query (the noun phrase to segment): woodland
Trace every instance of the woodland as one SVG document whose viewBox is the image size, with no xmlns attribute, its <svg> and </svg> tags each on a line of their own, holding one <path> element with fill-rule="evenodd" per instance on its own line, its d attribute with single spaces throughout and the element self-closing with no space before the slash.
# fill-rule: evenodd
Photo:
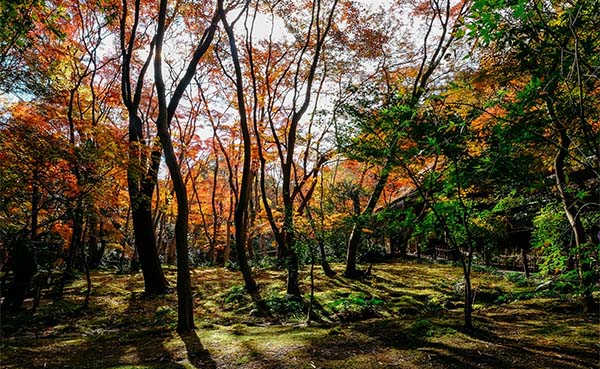
<svg viewBox="0 0 600 369">
<path fill-rule="evenodd" d="M 0 368 L 600 368 L 600 2 L 596 0 L 159 0 L 0 0 Z"/>
</svg>

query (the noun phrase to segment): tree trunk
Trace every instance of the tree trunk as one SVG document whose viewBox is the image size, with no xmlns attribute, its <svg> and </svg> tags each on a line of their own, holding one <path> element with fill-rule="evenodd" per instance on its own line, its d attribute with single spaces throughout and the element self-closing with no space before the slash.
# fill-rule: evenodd
<svg viewBox="0 0 600 369">
<path fill-rule="evenodd" d="M 30 239 L 35 240 L 38 232 L 39 220 L 39 206 L 41 198 L 41 194 L 39 186 L 39 172 L 37 168 L 34 168 L 33 171 L 32 186 L 31 209 L 31 235 Z"/>
<path fill-rule="evenodd" d="M 185 332 L 193 330 L 195 327 L 193 319 L 193 306 L 189 265 L 188 240 L 188 223 L 189 213 L 187 197 L 187 192 L 172 144 L 170 135 L 164 126 L 159 129 L 159 134 L 165 153 L 165 159 L 173 180 L 177 201 L 177 215 L 175 227 L 175 234 L 177 257 L 177 285 L 178 307 L 178 321 L 177 328 L 178 332 Z"/>
<path fill-rule="evenodd" d="M 527 249 L 525 245 L 523 245 L 521 246 L 521 250 L 522 264 L 523 268 L 526 278 L 528 278 L 530 277 L 530 273 L 528 265 Z"/>
<path fill-rule="evenodd" d="M 177 201 L 177 215 L 175 227 L 175 234 L 177 257 L 177 278 L 178 312 L 178 321 L 177 328 L 178 332 L 185 332 L 193 330 L 195 327 L 193 319 L 193 306 L 189 265 L 188 236 L 188 223 L 189 213 L 187 197 L 187 192 L 173 148 L 170 135 L 165 127 L 161 127 L 164 129 L 159 129 L 159 134 L 165 153 L 165 159 L 173 180 Z"/>
<path fill-rule="evenodd" d="M 175 226 L 175 233 L 177 256 L 177 286 L 178 308 L 178 319 L 177 328 L 178 332 L 188 332 L 195 328 L 193 317 L 193 306 L 189 265 L 188 244 L 188 225 L 189 211 L 186 187 L 182 175 L 180 166 L 175 153 L 169 128 L 169 111 L 166 100 L 166 89 L 162 74 L 162 49 L 166 25 L 167 0 L 160 0 L 154 62 L 155 82 L 158 100 L 158 107 L 157 130 L 163 150 L 166 162 L 174 187 L 177 203 L 177 216 Z"/>
<path fill-rule="evenodd" d="M 324 272 L 326 276 L 331 277 L 335 276 L 336 272 L 331 269 L 330 265 L 327 260 L 327 256 L 325 250 L 325 246 L 323 241 L 320 237 L 318 241 L 319 245 L 319 249 L 321 257 L 321 264 L 323 271 Z"/>
<path fill-rule="evenodd" d="M 356 263 L 358 248 L 360 244 L 362 234 L 363 222 L 364 218 L 371 216 L 387 182 L 392 169 L 392 161 L 388 160 L 381 172 L 377 183 L 370 197 L 366 207 L 362 213 L 359 210 L 358 214 L 359 218 L 354 225 L 347 245 L 346 262 L 346 267 L 344 275 L 349 278 L 355 278 L 361 274 L 356 267 Z M 396 143 L 394 142 L 390 151 L 395 152 Z M 391 153 L 389 157 L 393 157 Z"/>
<path fill-rule="evenodd" d="M 287 294 L 292 296 L 297 299 L 301 299 L 301 295 L 299 285 L 299 261 L 296 249 L 295 229 L 293 219 L 294 212 L 293 207 L 293 201 L 290 190 L 291 184 L 291 158 L 287 158 L 290 160 L 283 167 L 283 190 L 282 190 L 284 209 L 283 238 L 283 245 L 286 250 L 287 280 Z"/>
<path fill-rule="evenodd" d="M 590 273 L 586 273 L 589 269 L 589 265 L 586 261 L 582 260 L 582 248 L 585 238 L 585 232 L 581 219 L 577 214 L 577 205 L 575 200 L 566 189 L 567 180 L 565 170 L 565 162 L 568 157 L 571 144 L 572 143 L 566 128 L 558 118 L 554 106 L 550 100 L 545 100 L 550 116 L 559 135 L 558 150 L 554 162 L 554 168 L 556 180 L 556 184 L 565 214 L 571 227 L 575 246 L 575 258 L 579 284 L 583 294 L 583 299 L 584 309 L 587 310 L 595 304 L 591 292 L 591 287 L 593 283 L 591 279 Z"/>
<path fill-rule="evenodd" d="M 92 216 L 89 227 L 90 228 L 89 245 L 88 249 L 89 251 L 89 258 L 88 263 L 90 269 L 94 269 L 99 267 L 101 263 L 105 250 L 106 246 L 106 242 L 104 238 L 104 225 L 101 220 L 98 225 Z"/>
<path fill-rule="evenodd" d="M 150 294 L 163 294 L 168 292 L 168 284 L 163 272 L 156 247 L 156 239 L 153 230 L 153 221 L 150 206 L 150 202 L 142 199 L 147 198 L 147 195 L 140 194 L 136 191 L 134 186 L 130 186 L 130 198 L 132 206 L 132 210 L 131 215 L 135 237 L 135 243 L 140 266 L 143 274 L 145 289 L 145 293 Z"/>
<path fill-rule="evenodd" d="M 144 80 L 154 52 L 154 43 L 151 41 L 149 52 L 135 82 L 131 75 L 131 67 L 137 34 L 137 29 L 141 6 L 141 0 L 135 0 L 133 20 L 129 35 L 127 29 L 129 5 L 123 6 L 120 22 L 119 35 L 122 59 L 121 90 L 123 102 L 128 112 L 128 126 L 129 142 L 127 174 L 131 213 L 135 240 L 135 247 L 139 260 L 139 266 L 135 259 L 135 253 L 132 259 L 132 271 L 141 266 L 143 272 L 146 294 L 161 294 L 168 292 L 168 284 L 164 276 L 159 259 L 152 215 L 152 198 L 160 165 L 161 155 L 160 147 L 153 147 L 149 156 L 146 151 L 149 147 L 147 140 L 144 136 L 144 125 L 138 113 L 142 96 Z"/>
<path fill-rule="evenodd" d="M 92 283 L 90 273 L 90 269 L 88 264 L 87 257 L 85 250 L 85 246 L 83 243 L 81 246 L 81 250 L 82 266 L 86 276 L 86 292 L 82 309 L 84 310 L 88 309 L 92 290 Z"/>
<path fill-rule="evenodd" d="M 251 170 L 252 152 L 252 145 L 245 107 L 243 83 L 242 73 L 233 28 L 228 22 L 225 11 L 223 7 L 223 2 L 219 0 L 219 10 L 221 21 L 228 37 L 232 60 L 234 65 L 237 103 L 240 120 L 240 127 L 242 132 L 243 152 L 243 163 L 241 183 L 239 189 L 237 205 L 234 213 L 235 235 L 235 242 L 239 267 L 244 279 L 246 292 L 257 297 L 258 287 L 252 275 L 246 252 L 246 248 L 248 237 L 248 206 L 250 201 L 252 185 L 252 174 Z"/>
<path fill-rule="evenodd" d="M 70 278 L 71 274 L 72 276 L 76 253 L 79 247 L 80 248 L 82 243 L 83 229 L 83 211 L 81 201 L 78 201 L 76 207 L 73 211 L 73 215 L 71 219 L 73 223 L 73 228 L 65 271 L 65 277 Z"/>
<path fill-rule="evenodd" d="M 470 276 L 470 270 L 465 268 L 463 271 L 464 273 L 465 283 L 464 304 L 465 302 L 464 313 L 464 321 L 466 329 L 472 329 L 473 327 L 472 320 L 472 316 L 473 298 L 471 281 Z"/>
<path fill-rule="evenodd" d="M 573 234 L 575 250 L 576 266 L 578 276 L 579 284 L 584 296 L 584 310 L 594 305 L 590 287 L 593 283 L 587 275 L 586 271 L 589 269 L 582 257 L 582 244 L 585 236 L 584 229 L 581 218 L 576 215 L 576 203 L 566 189 L 565 161 L 568 156 L 568 152 L 571 141 L 563 125 L 557 122 L 556 125 L 560 134 L 559 149 L 555 158 L 554 165 L 556 184 L 562 203 L 565 214 L 568 220 Z"/>
<path fill-rule="evenodd" d="M 181 172 L 181 167 L 174 150 L 169 127 L 181 98 L 196 72 L 197 65 L 204 54 L 210 48 L 218 23 L 218 14 L 214 15 L 212 22 L 194 51 L 184 74 L 172 94 L 168 106 L 166 96 L 166 88 L 162 73 L 162 51 L 165 33 L 168 0 L 161 0 L 159 6 L 157 29 L 155 39 L 154 73 L 158 104 L 158 116 L 156 122 L 157 130 L 164 153 L 167 166 L 172 179 L 178 207 L 175 228 L 175 233 L 177 256 L 177 273 L 178 319 L 177 330 L 182 333 L 195 329 L 193 318 L 193 305 L 189 265 L 188 234 L 189 208 L 186 185 Z"/>
<path fill-rule="evenodd" d="M 287 255 L 286 259 L 288 272 L 287 275 L 287 294 L 292 296 L 297 299 L 301 298 L 301 294 L 299 286 L 299 261 L 297 253 L 295 249 L 295 241 L 293 235 L 287 235 Z"/>
<path fill-rule="evenodd" d="M 14 278 L 12 286 L 7 292 L 0 310 L 13 311 L 15 312 L 21 309 L 27 293 L 30 288 L 34 276 L 38 271 L 38 267 L 34 251 L 34 247 L 31 241 L 23 237 L 18 237 L 13 242 L 12 246 L 13 250 L 11 257 L 11 267 L 13 271 Z"/>
<path fill-rule="evenodd" d="M 217 255 L 216 248 L 219 230 L 219 213 L 217 212 L 216 199 L 216 193 L 218 170 L 219 167 L 218 162 L 219 158 L 216 154 L 216 149 L 215 151 L 215 168 L 213 174 L 213 184 L 211 198 L 211 205 L 213 214 L 212 229 L 212 234 L 210 246 L 209 255 L 214 264 L 217 262 Z M 222 202 L 220 202 L 221 206 L 220 208 L 222 209 Z"/>
</svg>

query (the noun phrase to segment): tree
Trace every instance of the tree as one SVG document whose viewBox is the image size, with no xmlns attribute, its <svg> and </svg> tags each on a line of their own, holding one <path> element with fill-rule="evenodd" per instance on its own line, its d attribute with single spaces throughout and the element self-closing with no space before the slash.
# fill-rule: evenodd
<svg viewBox="0 0 600 369">
<path fill-rule="evenodd" d="M 455 2 L 451 1 L 438 2 L 434 1 L 425 1 L 415 10 L 416 14 L 424 16 L 425 37 L 423 39 L 423 45 L 418 56 L 418 64 L 413 66 L 412 77 L 406 79 L 406 85 L 401 87 L 400 93 L 402 102 L 392 107 L 396 110 L 389 112 L 394 115 L 393 120 L 388 122 L 391 126 L 386 134 L 385 144 L 382 149 L 375 150 L 378 156 L 377 160 L 381 166 L 377 181 L 373 188 L 366 204 L 352 230 L 347 246 L 345 277 L 356 277 L 361 275 L 356 266 L 357 253 L 360 243 L 365 219 L 372 215 L 383 192 L 396 163 L 396 157 L 406 143 L 404 128 L 411 123 L 417 109 L 422 102 L 422 98 L 430 92 L 432 79 L 435 73 L 446 58 L 446 54 L 453 43 L 460 28 L 463 17 L 468 13 L 469 3 L 464 1 Z M 439 36 L 433 36 L 439 27 Z M 377 135 L 376 131 L 370 134 Z"/>
<path fill-rule="evenodd" d="M 177 256 L 178 332 L 184 332 L 194 330 L 193 313 L 193 305 L 189 267 L 188 244 L 188 225 L 189 209 L 186 186 L 183 179 L 181 168 L 174 150 L 169 126 L 185 90 L 194 77 L 197 65 L 212 43 L 218 24 L 220 14 L 217 9 L 193 51 L 192 57 L 188 63 L 184 74 L 177 84 L 168 103 L 167 101 L 165 84 L 162 73 L 162 53 L 167 23 L 168 0 L 160 0 L 157 29 L 155 41 L 154 72 L 158 103 L 158 117 L 156 122 L 158 134 L 164 153 L 167 166 L 173 182 L 178 206 L 175 233 Z"/>
<path fill-rule="evenodd" d="M 67 277 L 76 260 L 84 270 L 87 258 L 83 245 L 85 241 L 84 225 L 93 223 L 90 219 L 99 217 L 100 197 L 104 196 L 107 204 L 114 198 L 106 192 L 106 185 L 113 177 L 119 158 L 115 145 L 118 135 L 116 131 L 102 125 L 116 110 L 113 88 L 117 73 L 112 68 L 115 57 L 100 55 L 98 50 L 107 37 L 110 18 L 99 15 L 97 8 L 78 2 L 67 4 L 47 2 L 42 8 L 39 4 L 31 4 L 32 18 L 28 28 L 28 33 L 21 36 L 31 40 L 37 40 L 35 48 L 26 48 L 19 50 L 20 62 L 27 63 L 23 68 L 35 70 L 37 78 L 43 76 L 43 81 L 38 79 L 39 88 L 29 88 L 26 84 L 15 88 L 17 92 L 28 92 L 28 99 L 13 105 L 4 111 L 9 126 L 14 125 L 27 116 L 29 131 L 49 130 L 50 135 L 34 134 L 28 138 L 40 143 L 39 149 L 44 145 L 62 145 L 51 151 L 47 149 L 41 150 L 38 155 L 48 155 L 70 168 L 71 176 L 55 171 L 55 162 L 49 161 L 47 167 L 41 166 L 33 171 L 31 210 L 31 238 L 36 240 L 33 247 L 40 242 L 38 234 L 46 234 L 58 226 L 70 229 L 68 255 L 65 259 Z M 51 183 L 45 171 L 65 182 L 65 190 L 60 190 L 43 182 Z M 60 13 L 50 20 L 42 17 L 45 7 L 60 7 Z"/>
<path fill-rule="evenodd" d="M 247 259 L 246 248 L 248 228 L 248 205 L 250 200 L 252 181 L 251 165 L 252 161 L 252 145 L 244 98 L 244 93 L 242 72 L 233 28 L 236 22 L 230 24 L 227 19 L 227 14 L 224 8 L 223 1 L 219 0 L 218 6 L 221 21 L 228 37 L 232 61 L 234 66 L 235 74 L 235 87 L 237 100 L 237 104 L 240 120 L 240 128 L 242 132 L 243 150 L 243 158 L 242 177 L 237 196 L 237 203 L 234 216 L 235 232 L 235 241 L 237 253 L 237 257 L 244 279 L 246 291 L 252 295 L 258 298 L 258 289 L 256 283 L 253 278 L 251 272 Z M 247 11 L 247 2 L 241 13 Z M 239 15 L 236 19 L 241 19 Z"/>
<path fill-rule="evenodd" d="M 572 249 L 575 257 L 578 280 L 588 309 L 592 303 L 591 288 L 594 275 L 591 255 L 593 246 L 587 239 L 583 221 L 592 189 L 587 187 L 585 180 L 573 181 L 569 177 L 579 171 L 588 172 L 588 176 L 600 178 L 600 145 L 598 119 L 599 115 L 597 95 L 599 80 L 597 72 L 598 56 L 595 51 L 600 42 L 596 33 L 589 31 L 599 26 L 597 15 L 599 4 L 594 1 L 565 2 L 517 1 L 506 10 L 495 5 L 477 1 L 470 28 L 473 36 L 481 41 L 488 50 L 501 57 L 496 64 L 510 79 L 522 81 L 505 88 L 513 94 L 502 106 L 507 111 L 506 117 L 510 124 L 526 131 L 532 138 L 552 145 L 556 153 L 551 162 L 555 179 L 556 194 L 560 200 L 573 237 Z M 484 20 L 476 16 L 483 13 L 490 14 Z"/>
<path fill-rule="evenodd" d="M 144 85 L 147 71 L 153 56 L 155 45 L 155 40 L 150 41 L 150 49 L 142 66 L 136 69 L 134 57 L 141 41 L 148 41 L 149 36 L 145 34 L 138 35 L 142 14 L 141 0 L 135 0 L 132 19 L 129 14 L 131 4 L 127 0 L 123 0 L 122 4 L 119 33 L 122 62 L 121 87 L 123 101 L 128 113 L 129 160 L 127 169 L 128 185 L 136 249 L 144 277 L 146 294 L 160 294 L 168 292 L 168 284 L 164 276 L 158 255 L 156 239 L 153 226 L 151 205 L 153 193 L 156 186 L 162 151 L 161 147 L 153 140 L 145 134 L 144 123 L 140 110 L 144 95 Z M 133 80 L 132 73 L 137 70 L 137 80 Z M 146 102 L 149 107 L 152 102 Z"/>
<path fill-rule="evenodd" d="M 0 91 L 16 93 L 31 93 L 39 95 L 47 93 L 43 86 L 47 85 L 43 81 L 44 73 L 38 69 L 35 60 L 33 49 L 44 43 L 44 36 L 59 37 L 63 34 L 57 22 L 64 15 L 59 12 L 53 12 L 43 1 L 35 0 L 20 0 L 16 1 L 1 1 L 0 6 L 0 17 L 3 21 L 0 27 Z"/>
<path fill-rule="evenodd" d="M 8 254 L 9 265 L 15 276 L 14 282 L 7 295 L 2 308 L 8 310 L 20 310 L 38 267 L 36 258 L 38 235 L 59 221 L 68 219 L 65 208 L 71 201 L 76 184 L 70 169 L 71 158 L 68 148 L 68 140 L 59 134 L 60 128 L 46 122 L 47 112 L 51 112 L 51 117 L 56 117 L 56 111 L 46 110 L 44 104 L 39 102 L 27 104 L 15 104 L 9 111 L 9 119 L 5 111 L 0 128 L 0 241 Z"/>
<path fill-rule="evenodd" d="M 263 205 L 267 211 L 267 215 L 282 255 L 285 255 L 288 272 L 287 294 L 300 298 L 299 279 L 299 263 L 294 222 L 294 202 L 304 181 L 294 176 L 298 173 L 295 164 L 299 126 L 310 106 L 315 92 L 314 88 L 320 89 L 323 85 L 317 82 L 326 75 L 316 73 L 325 53 L 326 45 L 337 12 L 338 0 L 328 3 L 320 1 L 299 4 L 294 8 L 298 13 L 288 12 L 287 8 L 273 4 L 270 9 L 273 15 L 281 17 L 290 28 L 295 38 L 292 42 L 276 46 L 285 52 L 279 57 L 273 45 L 269 45 L 266 56 L 268 65 L 260 79 L 267 98 L 263 112 L 273 139 L 274 148 L 277 154 L 278 165 L 281 175 L 281 191 L 283 211 L 283 220 L 281 226 L 277 225 L 272 213 L 266 194 L 264 173 L 266 161 L 264 151 L 265 143 L 261 136 L 263 130 L 259 125 L 259 119 L 254 118 L 255 130 L 261 167 L 261 189 Z M 258 67 L 250 60 L 256 113 L 261 111 L 257 101 L 259 97 L 258 80 Z M 291 106 L 286 107 L 287 94 L 291 94 Z M 320 165 L 315 165 L 315 172 L 318 173 Z M 248 50 L 253 51 L 248 44 Z"/>
</svg>

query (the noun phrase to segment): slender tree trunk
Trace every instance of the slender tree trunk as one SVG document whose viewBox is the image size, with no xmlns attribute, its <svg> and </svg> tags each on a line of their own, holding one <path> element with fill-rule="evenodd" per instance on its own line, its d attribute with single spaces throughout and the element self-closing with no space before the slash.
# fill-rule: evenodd
<svg viewBox="0 0 600 369">
<path fill-rule="evenodd" d="M 563 126 L 557 123 L 559 129 L 560 139 L 560 147 L 555 158 L 554 165 L 556 184 L 562 203 L 564 211 L 570 225 L 572 232 L 574 241 L 576 268 L 580 287 L 583 293 L 583 304 L 586 311 L 593 307 L 594 305 L 590 287 L 592 283 L 586 275 L 586 271 L 589 269 L 582 257 L 582 246 L 585 235 L 584 228 L 580 217 L 576 215 L 576 203 L 566 189 L 565 161 L 568 156 L 568 152 L 571 142 L 566 131 Z"/>
<path fill-rule="evenodd" d="M 377 183 L 370 197 L 366 207 L 362 213 L 358 211 L 359 218 L 354 225 L 347 245 L 346 262 L 346 267 L 344 275 L 349 278 L 355 278 L 361 274 L 356 268 L 357 254 L 361 239 L 364 218 L 372 215 L 376 205 L 379 200 L 387 182 L 392 169 L 392 161 L 388 160 L 381 172 Z M 396 143 L 394 143 L 391 150 L 395 152 Z M 391 153 L 389 157 L 393 157 Z"/>
<path fill-rule="evenodd" d="M 177 216 L 175 226 L 175 233 L 177 256 L 177 275 L 178 319 L 177 330 L 182 333 L 195 329 L 193 318 L 193 298 L 191 290 L 191 281 L 189 265 L 188 235 L 189 209 L 186 184 L 182 175 L 180 163 L 175 153 L 169 127 L 181 98 L 196 72 L 196 68 L 201 58 L 210 47 L 218 24 L 218 12 L 214 15 L 211 24 L 205 31 L 191 58 L 183 75 L 172 94 L 168 106 L 166 96 L 166 88 L 162 73 L 162 51 L 165 34 L 168 0 L 161 0 L 159 6 L 157 29 L 155 40 L 154 73 L 158 104 L 158 115 L 156 123 L 158 135 L 164 152 L 165 159 L 173 184 L 177 202 Z"/>
<path fill-rule="evenodd" d="M 473 329 L 472 317 L 473 299 L 470 268 L 464 267 L 463 271 L 465 280 L 465 284 L 464 303 L 465 304 L 464 311 L 464 322 L 467 329 Z"/>
<path fill-rule="evenodd" d="M 223 263 L 225 264 L 229 261 L 231 260 L 231 241 L 232 237 L 231 226 L 232 222 L 231 217 L 227 220 L 226 225 L 226 238 L 224 254 L 224 259 Z M 230 211 L 231 214 L 234 211 Z"/>
<path fill-rule="evenodd" d="M 306 213 L 310 225 L 315 236 L 317 240 L 318 245 L 321 259 L 321 265 L 324 272 L 327 277 L 332 277 L 336 274 L 331 268 L 327 260 L 327 257 L 325 249 L 325 243 L 321 232 L 317 228 L 315 221 L 312 215 L 311 207 L 308 205 L 303 209 Z M 314 258 L 314 250 L 311 245 L 311 258 Z M 321 185 L 321 200 L 323 197 L 323 188 Z M 321 204 L 321 214 L 323 214 L 322 211 L 322 201 Z M 311 269 L 314 264 L 314 259 L 312 262 Z"/>
<path fill-rule="evenodd" d="M 85 250 L 85 246 L 83 243 L 81 246 L 81 250 L 82 266 L 86 276 L 86 292 L 82 309 L 88 309 L 92 290 L 92 284 L 89 265 L 88 266 L 87 256 Z"/>
<path fill-rule="evenodd" d="M 576 255 L 576 266 L 580 287 L 584 295 L 583 303 L 585 311 L 589 309 L 594 305 L 590 287 L 593 283 L 587 275 L 586 271 L 590 268 L 582 258 L 582 247 L 585 237 L 585 232 L 581 219 L 577 214 L 577 206 L 576 202 L 566 189 L 567 180 L 565 170 L 565 162 L 568 157 L 571 144 L 572 143 L 566 128 L 559 120 L 553 105 L 551 101 L 547 100 L 547 105 L 550 116 L 559 135 L 559 147 L 554 162 L 554 168 L 557 187 L 564 211 L 571 228 L 573 236 Z"/>
<path fill-rule="evenodd" d="M 258 287 L 252 275 L 246 252 L 246 247 L 248 236 L 248 206 L 250 201 L 252 185 L 252 174 L 251 170 L 252 154 L 252 145 L 245 107 L 243 83 L 242 74 L 233 28 L 228 22 L 222 0 L 219 0 L 219 10 L 222 23 L 228 36 L 232 60 L 234 65 L 237 102 L 243 141 L 243 163 L 241 184 L 239 188 L 238 199 L 234 215 L 236 248 L 237 252 L 238 263 L 244 279 L 246 291 L 252 295 L 257 295 L 258 291 Z"/>
<path fill-rule="evenodd" d="M 314 246 L 311 244 L 309 245 L 310 249 L 311 262 L 310 269 L 310 297 L 308 306 L 307 311 L 306 324 L 310 324 L 312 317 L 311 315 L 312 313 L 314 302 L 315 283 L 314 278 L 315 254 Z"/>
<path fill-rule="evenodd" d="M 73 211 L 72 221 L 73 223 L 73 229 L 70 244 L 69 252 L 66 265 L 65 275 L 68 277 L 73 274 L 73 269 L 75 261 L 76 252 L 80 248 L 82 243 L 83 227 L 83 214 L 82 205 L 79 200 L 78 203 Z"/>
<path fill-rule="evenodd" d="M 521 253 L 523 269 L 525 274 L 526 278 L 529 278 L 530 277 L 530 273 L 528 264 L 527 249 L 526 245 L 522 245 L 521 249 Z"/>
<path fill-rule="evenodd" d="M 154 63 L 154 71 L 159 110 L 156 125 L 166 162 L 174 187 L 177 203 L 177 216 L 175 226 L 175 234 L 177 254 L 177 286 L 178 308 L 178 319 L 177 328 L 178 332 L 186 332 L 195 329 L 193 318 L 193 306 L 189 265 L 188 244 L 188 228 L 189 208 L 186 188 L 179 163 L 173 147 L 172 139 L 169 129 L 169 112 L 166 100 L 166 89 L 162 74 L 162 48 L 166 26 L 167 0 L 160 0 Z"/>
<path fill-rule="evenodd" d="M 217 240 L 219 229 L 219 213 L 217 212 L 216 199 L 216 192 L 219 163 L 218 165 L 219 158 L 215 149 L 215 167 L 213 173 L 213 182 L 211 198 L 211 205 L 213 214 L 212 225 L 212 235 L 209 254 L 212 261 L 215 263 L 217 262 L 217 255 L 216 250 Z M 222 201 L 221 203 L 221 210 L 222 208 Z"/>
<path fill-rule="evenodd" d="M 180 169 L 172 144 L 170 135 L 166 126 L 159 126 L 159 134 L 165 155 L 165 160 L 173 180 L 177 202 L 177 215 L 175 227 L 175 235 L 177 255 L 177 275 L 178 309 L 178 319 L 177 330 L 180 332 L 192 331 L 195 327 L 193 317 L 193 306 L 189 265 L 188 236 L 188 226 L 189 210 L 187 196 L 187 192 Z"/>
<path fill-rule="evenodd" d="M 248 230 L 247 231 L 247 238 L 246 247 L 248 251 L 248 255 L 251 260 L 257 257 L 254 248 L 256 237 L 254 229 L 256 223 L 257 209 L 257 205 L 255 193 L 256 193 L 256 184 L 255 178 L 257 178 L 255 171 L 251 171 L 251 185 L 248 208 L 247 217 L 248 218 L 247 223 Z"/>
<path fill-rule="evenodd" d="M 32 186 L 31 209 L 31 238 L 33 241 L 37 237 L 39 222 L 39 208 L 41 196 L 39 185 L 39 172 L 37 168 L 34 168 L 33 171 Z"/>
<path fill-rule="evenodd" d="M 325 251 L 325 247 L 324 243 L 322 239 L 317 240 L 319 244 L 319 248 L 321 259 L 321 266 L 326 276 L 331 277 L 335 276 L 336 272 L 331 269 L 330 265 L 327 260 L 327 256 Z"/>
</svg>

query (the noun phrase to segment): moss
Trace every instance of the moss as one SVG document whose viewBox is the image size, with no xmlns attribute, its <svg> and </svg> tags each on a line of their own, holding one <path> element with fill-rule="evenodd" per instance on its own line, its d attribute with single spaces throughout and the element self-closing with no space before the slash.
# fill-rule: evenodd
<svg viewBox="0 0 600 369">
<path fill-rule="evenodd" d="M 462 330 L 461 295 L 455 293 L 455 285 L 462 280 L 460 269 L 449 265 L 421 264 L 410 262 L 388 262 L 373 265 L 373 274 L 360 282 L 339 277 L 343 265 L 333 264 L 339 276 L 330 279 L 318 271 L 315 275 L 315 315 L 321 319 L 309 326 L 302 324 L 306 312 L 296 310 L 302 321 L 289 314 L 267 317 L 254 316 L 248 296 L 238 286 L 244 284 L 239 273 L 216 267 L 195 269 L 192 273 L 196 290 L 195 311 L 198 324 L 197 339 L 183 338 L 175 332 L 177 302 L 175 293 L 153 297 L 144 296 L 141 276 L 118 275 L 102 272 L 93 272 L 94 292 L 90 309 L 82 312 L 81 280 L 68 285 L 62 300 L 54 302 L 46 295 L 34 317 L 26 311 L 3 319 L 3 328 L 6 339 L 0 349 L 0 359 L 7 369 L 43 367 L 45 361 L 48 368 L 85 367 L 83 360 L 89 368 L 187 368 L 236 366 L 254 368 L 293 366 L 297 368 L 325 367 L 329 368 L 422 367 L 468 367 L 475 363 L 488 367 L 561 367 L 567 361 L 573 368 L 593 366 L 597 357 L 598 327 L 597 318 L 582 316 L 575 302 L 532 295 L 529 299 L 511 299 L 501 305 L 496 296 L 532 293 L 536 283 L 525 283 L 515 276 L 508 278 L 499 273 L 476 272 L 473 276 L 473 286 L 478 292 L 473 331 Z M 340 322 L 329 304 L 340 299 L 363 301 L 381 301 L 375 315 L 362 315 L 351 322 Z M 259 270 L 257 276 L 263 297 L 270 297 L 284 310 L 289 307 L 284 300 L 285 273 L 279 270 Z M 200 348 L 213 364 L 204 365 L 187 352 Z M 166 270 L 169 280 L 175 280 L 175 269 Z M 228 307 L 223 300 L 227 295 L 233 299 Z M 561 352 L 562 359 L 556 357 L 555 352 Z"/>
<path fill-rule="evenodd" d="M 391 299 L 391 303 L 398 314 L 403 314 L 408 315 L 417 314 L 424 308 L 424 303 L 418 300 L 412 296 L 405 295 L 400 297 Z"/>
</svg>

